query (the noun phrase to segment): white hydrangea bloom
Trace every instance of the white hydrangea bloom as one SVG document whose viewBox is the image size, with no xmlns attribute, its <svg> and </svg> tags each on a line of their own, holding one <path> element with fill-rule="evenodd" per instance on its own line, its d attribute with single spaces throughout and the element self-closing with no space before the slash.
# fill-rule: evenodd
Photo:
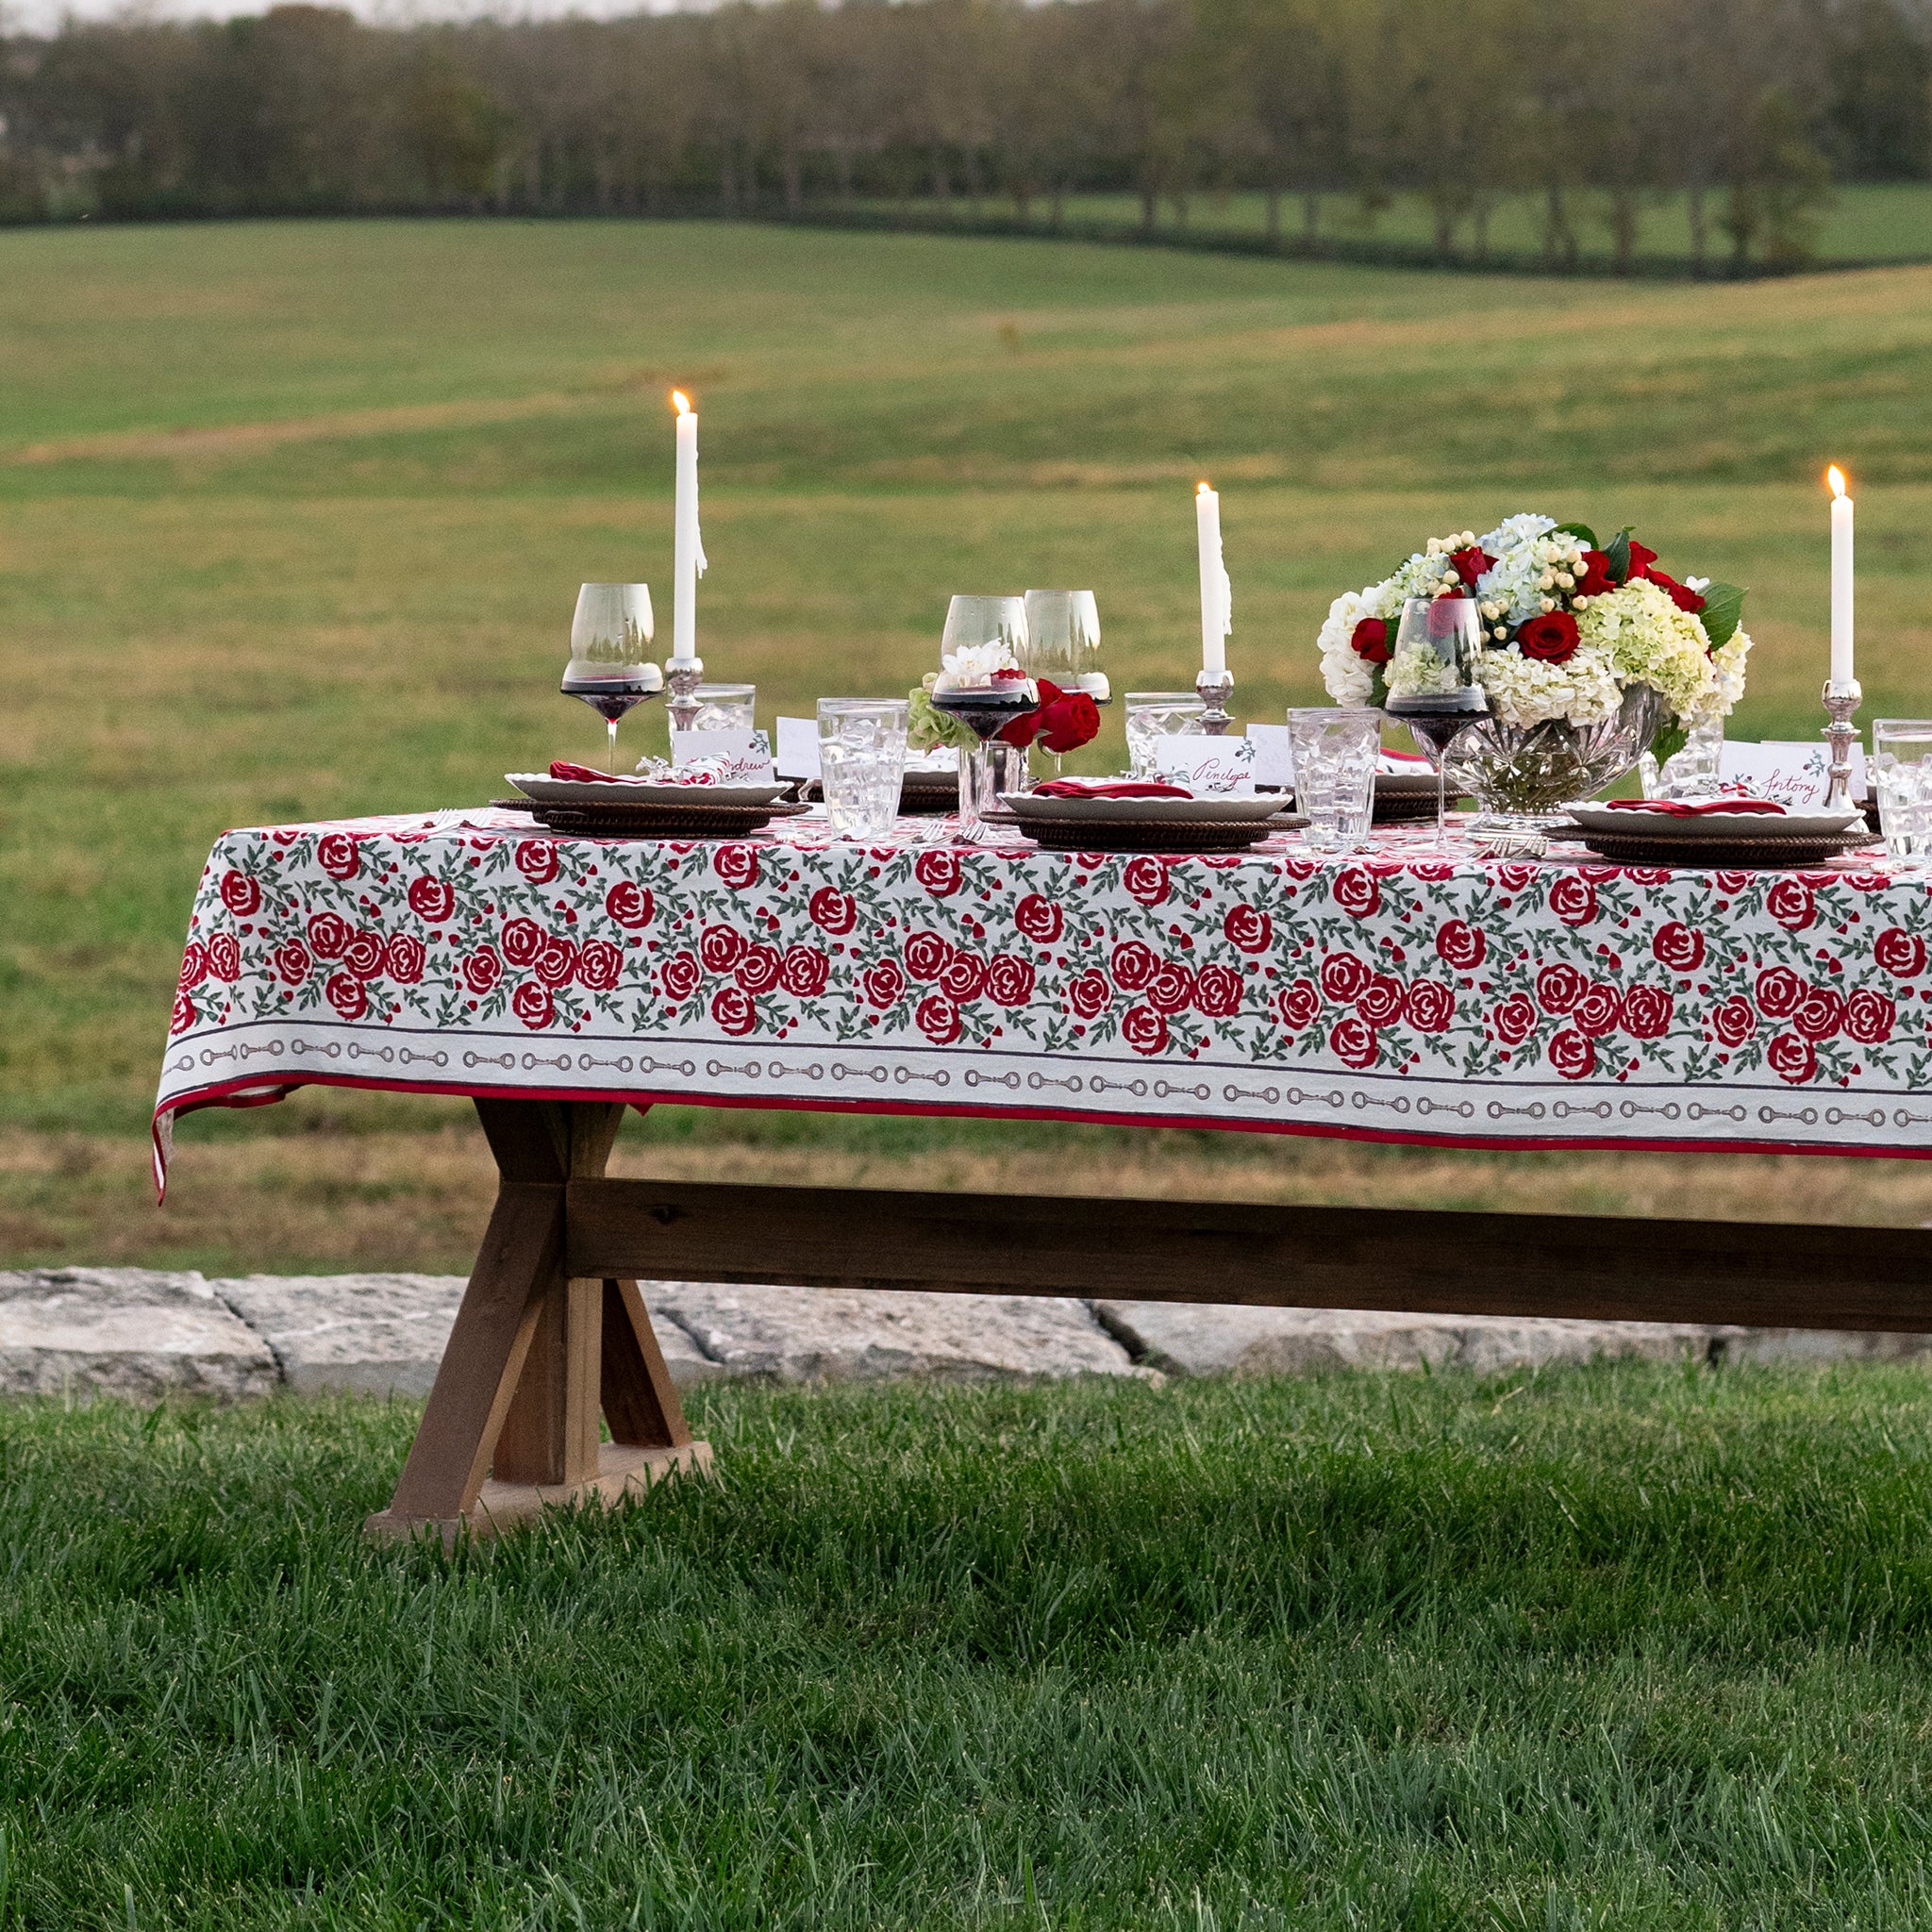
<svg viewBox="0 0 1932 1932">
<path fill-rule="evenodd" d="M 1555 537 L 1556 521 L 1539 513 L 1522 513 L 1509 518 L 1479 540 L 1481 548 L 1498 560 L 1478 581 L 1477 593 L 1483 600 L 1504 606 L 1505 621 L 1512 627 L 1541 612 L 1543 592 L 1541 582 L 1557 554 L 1567 555 L 1574 546 L 1565 539 Z"/>
<path fill-rule="evenodd" d="M 1318 638 L 1324 686 L 1338 706 L 1358 706 L 1368 703 L 1374 688 L 1374 668 L 1353 651 L 1350 641 L 1358 623 L 1365 618 L 1382 615 L 1376 602 L 1385 586 L 1372 586 L 1359 592 L 1346 592 L 1335 599 Z"/>
<path fill-rule="evenodd" d="M 1713 676 L 1713 691 L 1699 715 L 1702 720 L 1727 717 L 1743 694 L 1746 678 L 1746 662 L 1753 641 L 1740 625 L 1721 649 L 1712 654 L 1709 661 Z"/>
<path fill-rule="evenodd" d="M 1581 644 L 1565 662 L 1549 663 L 1524 658 L 1513 643 L 1507 648 L 1484 652 L 1477 672 L 1496 718 L 1506 725 L 1525 729 L 1557 718 L 1581 727 L 1614 717 L 1622 703 L 1622 689 L 1608 653 Z"/>
<path fill-rule="evenodd" d="M 1672 713 L 1681 722 L 1695 718 L 1712 700 L 1716 681 L 1702 625 L 1690 614 L 1680 610 L 1661 586 L 1638 578 L 1612 592 L 1582 601 L 1575 611 L 1583 642 L 1606 653 L 1623 682 L 1643 682 L 1658 691 Z"/>
<path fill-rule="evenodd" d="M 1439 694 L 1456 690 L 1457 686 L 1455 665 L 1445 663 L 1436 651 L 1424 642 L 1414 642 L 1398 652 L 1387 669 L 1386 685 L 1391 695 L 1407 697 Z"/>
</svg>

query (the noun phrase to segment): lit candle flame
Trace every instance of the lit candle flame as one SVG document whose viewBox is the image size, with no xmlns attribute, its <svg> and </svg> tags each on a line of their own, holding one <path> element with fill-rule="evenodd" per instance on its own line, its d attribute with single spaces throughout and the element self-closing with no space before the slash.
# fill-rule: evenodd
<svg viewBox="0 0 1932 1932">
<path fill-rule="evenodd" d="M 1210 493 L 1210 485 L 1205 479 L 1197 486 L 1197 496 L 1204 496 Z"/>
<path fill-rule="evenodd" d="M 1831 465 L 1827 472 L 1827 480 L 1834 497 L 1840 499 L 1845 498 L 1846 491 L 1846 479 L 1843 474 L 1836 465 Z"/>
<path fill-rule="evenodd" d="M 691 414 L 691 406 L 689 398 L 681 391 L 675 390 L 671 392 L 671 400 L 676 413 L 681 416 Z"/>
</svg>

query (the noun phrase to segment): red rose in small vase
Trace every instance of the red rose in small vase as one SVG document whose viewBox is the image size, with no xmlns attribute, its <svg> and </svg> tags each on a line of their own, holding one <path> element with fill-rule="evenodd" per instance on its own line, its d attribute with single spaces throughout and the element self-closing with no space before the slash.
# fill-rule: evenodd
<svg viewBox="0 0 1932 1932">
<path fill-rule="evenodd" d="M 1516 642 L 1524 657 L 1541 662 L 1558 663 L 1566 661 L 1577 649 L 1580 634 L 1576 619 L 1567 611 L 1551 611 L 1529 618 L 1518 630 Z"/>
<path fill-rule="evenodd" d="M 1557 1033 L 1548 1043 L 1547 1056 L 1550 1065 L 1563 1077 L 1573 1080 L 1586 1079 L 1594 1073 L 1596 1066 L 1596 1051 L 1592 1041 L 1578 1031 L 1566 1029 Z"/>
<path fill-rule="evenodd" d="M 1063 691 L 1041 679 L 1041 707 L 1036 714 L 1039 742 L 1050 753 L 1063 756 L 1089 742 L 1098 734 L 1101 717 L 1093 697 L 1082 691 Z"/>
<path fill-rule="evenodd" d="M 462 976 L 469 991 L 480 997 L 490 994 L 500 982 L 503 974 L 502 961 L 493 947 L 484 946 L 466 956 L 462 963 Z"/>
<path fill-rule="evenodd" d="M 1403 1011 L 1407 991 L 1401 979 L 1386 973 L 1374 972 L 1357 999 L 1357 1011 L 1371 1026 L 1384 1026 L 1393 1022 Z"/>
<path fill-rule="evenodd" d="M 940 990 L 956 1004 L 962 1006 L 977 999 L 986 991 L 989 970 L 987 961 L 978 956 L 963 949 L 955 949 L 939 976 Z"/>
<path fill-rule="evenodd" d="M 734 972 L 735 983 L 746 993 L 756 996 L 769 991 L 778 984 L 782 967 L 782 956 L 776 947 L 760 942 L 748 945 Z"/>
<path fill-rule="evenodd" d="M 1758 1022 L 1757 1014 L 1749 1001 L 1740 995 L 1733 995 L 1723 1002 L 1713 1014 L 1713 1027 L 1720 1041 L 1726 1048 L 1735 1049 L 1742 1044 L 1756 1033 Z"/>
<path fill-rule="evenodd" d="M 958 1040 L 962 1032 L 962 1023 L 957 1008 L 941 994 L 936 992 L 921 1002 L 915 1011 L 915 1023 L 930 1041 L 939 1045 L 951 1044 Z"/>
<path fill-rule="evenodd" d="M 1136 1051 L 1148 1056 L 1158 1055 L 1169 1045 L 1168 1019 L 1148 1005 L 1135 1005 L 1124 1014 L 1121 1024 L 1121 1038 Z"/>
<path fill-rule="evenodd" d="M 616 945 L 607 941 L 591 938 L 579 948 L 576 968 L 578 983 L 590 991 L 611 991 L 617 987 L 622 971 L 624 956 Z"/>
<path fill-rule="evenodd" d="M 1354 653 L 1365 661 L 1379 666 L 1390 662 L 1392 655 L 1388 624 L 1384 619 L 1370 617 L 1359 620 L 1351 634 L 1350 646 Z"/>
<path fill-rule="evenodd" d="M 1617 1028 L 1622 1019 L 1622 999 L 1618 988 L 1597 981 L 1590 986 L 1573 1008 L 1569 1016 L 1575 1030 L 1590 1039 L 1603 1038 Z"/>
<path fill-rule="evenodd" d="M 1169 895 L 1169 868 L 1158 858 L 1147 855 L 1141 855 L 1130 858 L 1123 871 L 1122 879 L 1123 888 L 1138 904 L 1150 908 L 1163 903 Z"/>
<path fill-rule="evenodd" d="M 430 925 L 441 924 L 449 919 L 455 908 L 455 892 L 445 880 L 427 875 L 419 875 L 411 881 L 408 891 L 408 902 L 412 912 Z"/>
<path fill-rule="evenodd" d="M 1662 1039 L 1669 1031 L 1674 1013 L 1674 994 L 1644 983 L 1628 988 L 1623 998 L 1623 1026 L 1631 1037 L 1645 1041 Z"/>
<path fill-rule="evenodd" d="M 1815 917 L 1815 900 L 1811 888 L 1797 878 L 1785 874 L 1774 881 L 1766 896 L 1765 909 L 1769 916 L 1787 930 L 1799 931 L 1810 926 Z"/>
<path fill-rule="evenodd" d="M 1068 987 L 1068 999 L 1075 1013 L 1084 1020 L 1091 1020 L 1096 1017 L 1111 1004 L 1114 992 L 1105 974 L 1096 968 L 1090 968 L 1076 975 Z"/>
<path fill-rule="evenodd" d="M 1787 1032 L 1774 1037 L 1766 1050 L 1766 1061 L 1780 1077 L 1793 1085 L 1807 1083 L 1815 1076 L 1818 1067 L 1816 1051 L 1812 1044 L 1794 1033 Z"/>
<path fill-rule="evenodd" d="M 341 883 L 356 876 L 359 870 L 359 856 L 356 841 L 346 834 L 331 833 L 323 836 L 318 842 L 316 853 L 317 863 L 327 875 Z"/>
<path fill-rule="evenodd" d="M 956 853 L 946 849 L 927 849 L 918 854 L 913 868 L 915 877 L 930 895 L 940 899 L 951 896 L 959 890 L 962 880 L 960 860 Z"/>
<path fill-rule="evenodd" d="M 1380 908 L 1379 884 L 1371 873 L 1360 867 L 1350 866 L 1338 871 L 1330 884 L 1330 896 L 1340 908 L 1357 919 L 1365 919 L 1374 915 Z"/>
<path fill-rule="evenodd" d="M 1808 990 L 1805 982 L 1790 968 L 1775 965 L 1760 972 L 1756 982 L 1755 992 L 1757 1008 L 1764 1017 L 1775 1021 L 1787 1020 L 1797 1008 Z"/>
<path fill-rule="evenodd" d="M 1271 915 L 1261 909 L 1243 904 L 1230 907 L 1224 917 L 1223 925 L 1224 936 L 1239 950 L 1251 955 L 1259 955 L 1267 951 L 1274 938 Z"/>
<path fill-rule="evenodd" d="M 1320 967 L 1320 989 L 1328 999 L 1339 1004 L 1351 1004 L 1358 997 L 1371 977 L 1371 968 L 1354 954 L 1331 954 L 1324 957 Z"/>
<path fill-rule="evenodd" d="M 1847 1002 L 1843 1029 L 1849 1038 L 1862 1045 L 1879 1045 L 1889 1041 L 1896 1020 L 1896 1006 L 1890 997 L 1870 989 L 1860 989 L 1853 993 Z"/>
<path fill-rule="evenodd" d="M 1472 973 L 1481 965 L 1487 954 L 1487 940 L 1483 931 L 1461 919 L 1451 919 L 1439 927 L 1435 940 L 1435 947 L 1440 958 L 1455 972 Z"/>
<path fill-rule="evenodd" d="M 1790 1016 L 1791 1028 L 1815 1044 L 1835 1037 L 1843 1025 L 1847 1015 L 1846 1002 L 1835 989 L 1825 987 L 1812 987 Z"/>
<path fill-rule="evenodd" d="M 912 979 L 924 982 L 938 979 L 944 969 L 953 950 L 951 943 L 941 935 L 930 931 L 920 931 L 910 935 L 906 941 L 903 952 L 905 969 Z"/>
<path fill-rule="evenodd" d="M 1701 933 L 1678 922 L 1669 922 L 1658 927 L 1653 938 L 1652 950 L 1654 957 L 1671 972 L 1685 974 L 1693 973 L 1701 966 L 1706 956 L 1706 943 Z"/>
<path fill-rule="evenodd" d="M 571 941 L 556 935 L 545 935 L 533 963 L 536 974 L 544 985 L 555 991 L 570 984 L 577 970 L 577 950 Z"/>
<path fill-rule="evenodd" d="M 682 1004 L 695 993 L 703 978 L 703 970 L 697 956 L 687 950 L 674 955 L 664 962 L 660 969 L 660 980 L 666 998 L 675 1004 Z"/>
<path fill-rule="evenodd" d="M 891 1008 L 902 998 L 908 983 L 903 970 L 896 959 L 887 958 L 868 968 L 861 974 L 859 983 L 862 995 L 869 1004 L 882 1010 Z"/>
<path fill-rule="evenodd" d="M 208 942 L 208 975 L 217 980 L 231 984 L 241 976 L 242 958 L 239 943 L 231 933 L 215 933 Z M 365 978 L 374 975 L 362 974 Z"/>
<path fill-rule="evenodd" d="M 388 977 L 398 984 L 412 985 L 420 982 L 426 963 L 426 953 L 423 942 L 412 934 L 397 934 L 390 937 L 385 949 L 385 968 Z"/>
<path fill-rule="evenodd" d="M 709 1010 L 713 1022 L 727 1035 L 741 1037 L 753 1031 L 758 1022 L 753 996 L 736 985 L 722 987 L 713 997 Z"/>
<path fill-rule="evenodd" d="M 996 1004 L 1008 1008 L 1023 1007 L 1032 998 L 1036 981 L 1035 969 L 1029 961 L 1011 954 L 998 954 L 990 961 L 987 974 L 987 992 Z"/>
<path fill-rule="evenodd" d="M 1037 893 L 1029 893 L 1021 898 L 1015 907 L 1014 924 L 1023 936 L 1038 944 L 1051 944 L 1060 938 L 1064 924 L 1063 913 L 1058 904 Z"/>
<path fill-rule="evenodd" d="M 382 973 L 385 948 L 383 937 L 378 933 L 365 929 L 356 932 L 342 954 L 343 965 L 360 980 L 373 980 Z"/>
<path fill-rule="evenodd" d="M 747 890 L 758 882 L 759 874 L 759 853 L 757 847 L 744 844 L 725 844 L 718 847 L 713 854 L 713 870 L 723 883 L 733 890 Z"/>
<path fill-rule="evenodd" d="M 1926 942 L 1923 937 L 1893 926 L 1881 931 L 1874 943 L 1874 958 L 1877 964 L 1896 978 L 1914 978 L 1925 970 L 1928 956 Z"/>
<path fill-rule="evenodd" d="M 273 949 L 272 961 L 277 976 L 284 984 L 291 988 L 302 984 L 308 976 L 311 962 L 308 949 L 298 941 L 291 940 Z"/>
<path fill-rule="evenodd" d="M 331 911 L 324 911 L 311 916 L 308 923 L 307 931 L 310 950 L 317 958 L 327 961 L 341 958 L 354 936 L 354 931 L 341 916 Z"/>
<path fill-rule="evenodd" d="M 1594 887 L 1586 879 L 1574 873 L 1566 873 L 1552 882 L 1548 895 L 1549 909 L 1564 924 L 1575 927 L 1591 924 L 1598 915 L 1598 902 Z"/>
<path fill-rule="evenodd" d="M 1417 979 L 1408 988 L 1404 1008 L 1405 1017 L 1411 1027 L 1424 1034 L 1441 1034 L 1452 1024 L 1455 1017 L 1455 997 L 1450 988 L 1441 982 L 1429 979 Z"/>
<path fill-rule="evenodd" d="M 507 922 L 501 935 L 502 949 L 508 962 L 518 967 L 527 966 L 534 961 L 545 937 L 541 928 L 529 919 L 519 917 Z"/>
<path fill-rule="evenodd" d="M 1147 945 L 1139 941 L 1130 940 L 1122 942 L 1114 948 L 1110 962 L 1113 980 L 1122 991 L 1131 994 L 1140 992 L 1145 988 L 1159 964 L 1158 958 Z"/>
<path fill-rule="evenodd" d="M 605 902 L 606 911 L 615 924 L 628 930 L 640 930 L 650 924 L 655 912 L 654 897 L 650 891 L 627 880 L 613 883 L 607 893 Z"/>
<path fill-rule="evenodd" d="M 1194 977 L 1189 968 L 1179 962 L 1168 960 L 1159 963 L 1148 980 L 1144 990 L 1145 999 L 1156 1010 L 1170 1016 L 1183 1011 L 1193 1002 Z"/>
<path fill-rule="evenodd" d="M 1355 1013 L 1343 1017 L 1330 1032 L 1328 1042 L 1330 1051 L 1345 1065 L 1356 1070 L 1365 1070 L 1374 1065 L 1379 1056 L 1379 1042 L 1376 1031 Z"/>
<path fill-rule="evenodd" d="M 359 1019 L 367 1013 L 370 1004 L 365 984 L 351 973 L 339 972 L 329 976 L 325 985 L 325 994 L 330 1004 L 344 1020 L 353 1021 Z"/>
<path fill-rule="evenodd" d="M 1302 1032 L 1319 1018 L 1323 1006 L 1322 994 L 1315 982 L 1305 978 L 1294 982 L 1278 995 L 1276 1004 L 1283 1025 L 1291 1032 Z"/>
<path fill-rule="evenodd" d="M 704 928 L 699 940 L 699 953 L 706 970 L 716 974 L 732 972 L 744 955 L 747 945 L 744 936 L 732 926 L 721 924 L 713 924 Z"/>
<path fill-rule="evenodd" d="M 854 930 L 858 918 L 857 901 L 851 894 L 831 887 L 823 887 L 811 893 L 808 908 L 808 916 L 814 924 L 834 937 L 843 936 Z"/>
<path fill-rule="evenodd" d="M 1565 961 L 1557 961 L 1539 970 L 1536 985 L 1537 1001 L 1546 1013 L 1561 1016 L 1570 1013 L 1588 990 L 1589 982 L 1579 969 Z"/>
<path fill-rule="evenodd" d="M 220 896 L 225 906 L 239 918 L 249 918 L 259 908 L 262 894 L 258 884 L 252 876 L 231 868 L 224 874 L 220 887 Z"/>
<path fill-rule="evenodd" d="M 1519 991 L 1511 994 L 1494 1009 L 1492 1020 L 1498 1039 L 1505 1044 L 1513 1048 L 1526 1041 L 1535 1029 L 1538 1020 L 1536 1005 L 1527 994 Z"/>
</svg>

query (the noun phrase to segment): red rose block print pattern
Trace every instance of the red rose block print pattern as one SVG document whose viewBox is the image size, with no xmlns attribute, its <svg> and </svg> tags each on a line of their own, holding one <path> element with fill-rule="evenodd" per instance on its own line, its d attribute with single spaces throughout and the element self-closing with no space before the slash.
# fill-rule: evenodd
<svg viewBox="0 0 1932 1932">
<path fill-rule="evenodd" d="M 523 1077 L 533 1067 L 655 1066 L 634 1091 L 708 1098 L 705 1048 L 762 1049 L 758 1093 L 797 1062 L 795 1101 L 997 1108 L 1493 1140 L 1809 1144 L 1834 1123 L 1875 1151 L 1932 1149 L 1932 894 L 1881 859 L 1803 874 L 1716 873 L 1443 858 L 1399 830 L 1367 853 L 1325 860 L 1281 838 L 1235 858 L 1070 855 L 888 840 L 862 847 L 793 825 L 758 843 L 609 843 L 427 829 L 403 819 L 228 833 L 210 856 L 184 951 L 175 1001 L 162 1109 L 258 1073 L 266 1053 L 288 1082 L 351 1072 L 378 1084 L 496 1091 L 507 1077 L 414 1079 L 402 1070 L 430 1058 Z M 1679 1132 L 1693 1113 L 1721 1124 Z"/>
</svg>

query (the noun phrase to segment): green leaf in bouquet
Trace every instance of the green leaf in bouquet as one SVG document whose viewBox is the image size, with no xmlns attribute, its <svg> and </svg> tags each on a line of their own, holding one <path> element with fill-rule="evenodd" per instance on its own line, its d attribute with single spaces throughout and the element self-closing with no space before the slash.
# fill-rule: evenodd
<svg viewBox="0 0 1932 1932">
<path fill-rule="evenodd" d="M 1710 649 L 1716 651 L 1731 641 L 1740 625 L 1742 604 L 1747 591 L 1742 588 L 1713 580 L 1704 591 L 1705 608 L 1700 617 Z"/>
<path fill-rule="evenodd" d="M 1633 526 L 1625 526 L 1609 543 L 1602 547 L 1608 563 L 1607 574 L 1613 582 L 1620 586 L 1628 580 L 1630 566 L 1630 541 Z"/>
<path fill-rule="evenodd" d="M 1592 549 L 1598 548 L 1598 541 L 1594 532 L 1589 525 L 1580 522 L 1570 522 L 1557 524 L 1555 529 L 1559 533 L 1574 536 Z"/>
<path fill-rule="evenodd" d="M 1373 667 L 1372 690 L 1367 701 L 1369 707 L 1377 709 L 1385 709 L 1388 702 L 1387 665 L 1377 664 Z"/>
<path fill-rule="evenodd" d="M 1681 722 L 1674 718 L 1660 726 L 1653 737 L 1649 749 L 1660 767 L 1686 745 L 1689 736 L 1688 727 Z"/>
</svg>

